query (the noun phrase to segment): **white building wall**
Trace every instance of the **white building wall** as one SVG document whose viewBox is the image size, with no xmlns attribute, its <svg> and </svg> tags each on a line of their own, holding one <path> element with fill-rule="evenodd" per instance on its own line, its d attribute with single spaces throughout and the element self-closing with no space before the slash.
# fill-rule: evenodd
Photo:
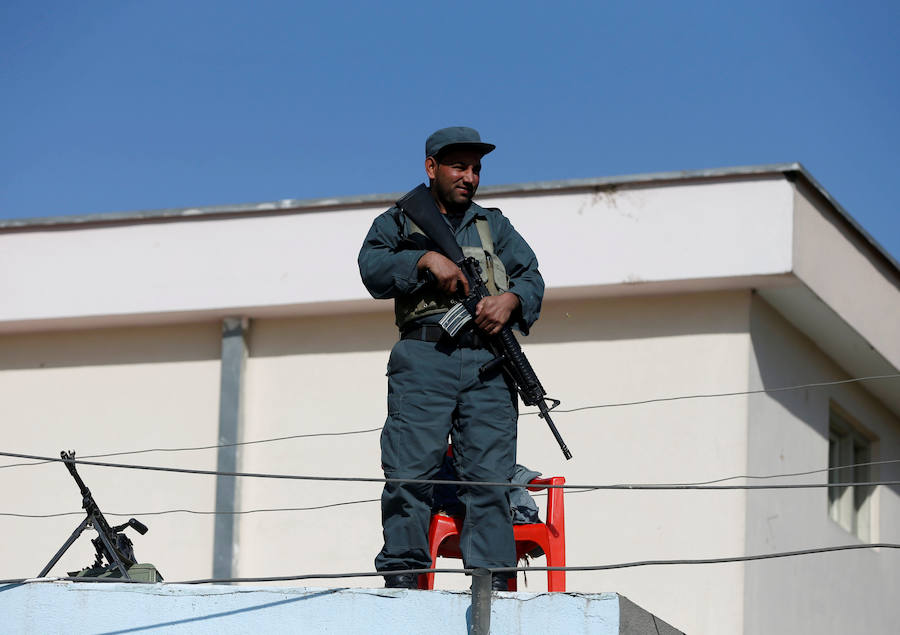
<svg viewBox="0 0 900 635">
<path fill-rule="evenodd" d="M 900 619 L 900 608 L 888 600 L 884 590 L 900 586 L 900 555 L 892 550 L 864 551 L 816 555 L 746 564 L 745 632 L 749 634 L 790 633 L 804 632 L 826 634 L 894 632 Z M 896 459 L 896 450 L 900 445 L 900 421 L 867 392 L 866 382 L 750 396 L 749 398 L 748 474 L 763 475 L 828 468 L 829 403 L 836 403 L 876 437 L 873 460 Z M 747 553 L 753 554 L 860 543 L 859 539 L 831 520 L 828 513 L 826 488 L 787 490 L 765 490 L 747 493 Z M 752 344 L 750 389 L 771 388 L 847 377 L 847 373 L 761 299 L 753 301 L 750 320 Z M 873 495 L 873 542 L 900 543 L 900 489 L 880 485 Z M 876 480 L 899 480 L 900 469 L 895 465 L 874 466 L 872 474 Z M 821 472 L 786 482 L 827 483 L 827 473 Z"/>
<path fill-rule="evenodd" d="M 863 238 L 849 229 L 847 221 L 841 218 L 818 197 L 810 194 L 806 189 L 798 188 L 794 204 L 794 268 L 798 276 L 834 311 L 896 368 L 900 367 L 900 285 L 896 270 L 878 254 L 867 248 Z"/>
<path fill-rule="evenodd" d="M 548 287 L 593 286 L 785 273 L 791 271 L 792 209 L 792 187 L 783 177 L 770 175 L 741 181 L 638 185 L 583 192 L 516 194 L 486 198 L 480 204 L 501 207 L 537 252 Z M 572 254 L 583 254 L 582 265 L 574 266 Z"/>
<path fill-rule="evenodd" d="M 5 417 L 16 422 L 4 446 L 27 453 L 54 455 L 60 448 L 75 448 L 80 455 L 145 448 L 215 445 L 217 436 L 219 324 L 3 335 L 4 364 L 0 379 Z M 747 384 L 747 296 L 746 292 L 548 302 L 541 320 L 523 345 L 547 388 L 569 408 L 674 395 L 739 390 Z M 374 428 L 383 424 L 385 409 L 385 365 L 395 334 L 390 310 L 377 313 L 251 321 L 246 378 L 244 440 Z M 746 401 L 738 397 L 719 401 L 682 401 L 558 414 L 555 418 L 576 458 L 566 463 L 543 422 L 531 415 L 520 418 L 519 461 L 548 475 L 564 474 L 570 483 L 677 482 L 715 478 L 744 472 Z M 568 564 L 604 564 L 652 558 L 716 557 L 740 554 L 743 548 L 743 495 L 688 492 L 599 492 L 566 495 Z M 154 516 L 145 513 L 173 509 L 214 510 L 214 478 L 85 467 L 79 469 L 112 522 L 125 522 L 111 513 L 133 514 L 151 527 L 147 536 L 133 536 L 140 560 L 154 562 L 169 581 L 209 577 L 212 566 L 212 517 L 180 513 Z M 240 516 L 236 576 L 257 576 L 370 570 L 380 543 L 379 504 L 371 502 L 320 510 L 260 512 Z M 714 624 L 738 630 L 742 619 L 741 568 L 729 565 L 569 574 L 568 587 L 575 592 L 617 588 L 664 619 L 691 632 L 715 632 Z M 240 470 L 253 472 L 380 477 L 378 431 L 358 435 L 287 440 L 243 446 Z M 238 507 L 245 510 L 316 506 L 346 501 L 379 499 L 380 485 L 242 479 Z M 78 511 L 78 491 L 62 465 L 0 469 L 6 509 L 27 513 Z M 81 518 L 77 515 L 54 519 L 4 519 L 4 576 L 35 576 Z M 109 461 L 214 469 L 216 450 L 110 457 Z M 86 536 L 76 543 L 54 574 L 88 565 L 93 552 Z M 439 588 L 465 589 L 467 579 L 449 574 L 437 577 Z M 546 590 L 546 574 L 533 573 L 521 590 Z M 704 602 L 686 602 L 673 588 L 689 589 Z M 355 578 L 334 585 L 372 586 L 372 578 Z"/>
<path fill-rule="evenodd" d="M 521 341 L 547 389 L 569 408 L 674 395 L 741 390 L 747 383 L 747 294 L 739 292 L 548 303 L 532 335 Z M 367 429 L 383 425 L 385 413 L 385 364 L 395 337 L 391 312 L 361 315 L 254 321 L 251 326 L 245 435 L 248 440 L 308 433 Z M 522 416 L 519 427 L 519 462 L 548 475 L 564 475 L 571 484 L 701 481 L 745 472 L 747 401 L 739 396 L 721 401 L 683 401 L 557 414 L 555 420 L 576 458 L 566 463 L 544 422 L 533 416 Z M 242 509 L 316 506 L 354 500 L 374 501 L 322 510 L 250 514 L 241 517 L 238 575 L 249 576 L 371 570 L 381 539 L 378 484 L 291 482 L 245 479 L 240 486 Z M 599 492 L 566 495 L 568 564 L 606 564 L 644 559 L 729 556 L 743 553 L 743 493 Z M 738 630 L 742 622 L 742 569 L 738 565 L 568 574 L 569 590 L 618 589 L 667 621 L 692 632 L 715 632 L 716 625 Z M 380 478 L 378 431 L 360 435 L 292 440 L 244 447 L 242 470 Z M 438 588 L 463 589 L 470 583 L 464 576 L 437 575 Z M 546 573 L 529 574 L 527 591 L 546 590 Z M 684 601 L 685 595 L 661 592 L 667 588 L 689 589 L 704 600 L 702 605 Z M 372 578 L 341 580 L 340 585 L 372 587 Z M 440 566 L 461 566 L 451 559 Z"/>
<path fill-rule="evenodd" d="M 375 428 L 384 421 L 385 362 L 396 336 L 389 302 L 371 301 L 360 283 L 355 261 L 361 238 L 386 203 L 333 204 L 304 208 L 177 217 L 0 230 L 0 397 L 8 450 L 54 455 L 71 447 L 84 454 L 144 448 L 217 444 L 221 317 L 250 317 L 243 440 Z M 544 385 L 569 408 L 668 396 L 734 391 L 848 376 L 819 350 L 749 292 L 756 285 L 794 311 L 791 321 L 850 342 L 862 368 L 896 368 L 896 323 L 883 318 L 897 312 L 896 272 L 827 208 L 814 206 L 779 170 L 753 176 L 669 179 L 620 185 L 498 190 L 480 198 L 484 206 L 500 206 L 539 254 L 548 289 L 543 318 L 523 344 Z M 822 466 L 824 393 L 875 430 L 884 448 L 900 448 L 890 398 L 849 386 L 822 392 L 685 400 L 557 414 L 555 418 L 576 458 L 565 463 L 545 424 L 531 414 L 521 417 L 520 462 L 575 484 L 701 481 L 748 473 L 773 473 Z M 812 613 L 834 615 L 831 582 L 863 607 L 829 623 L 883 625 L 875 600 L 897 586 L 895 555 L 857 552 L 741 565 L 642 568 L 568 575 L 571 590 L 620 592 L 687 632 L 798 632 Z M 568 564 L 606 564 L 631 560 L 718 557 L 848 541 L 824 513 L 825 490 L 780 493 L 601 491 L 567 495 Z M 376 501 L 312 511 L 254 512 L 238 517 L 237 576 L 369 570 L 381 540 Z M 152 528 L 135 542 L 140 559 L 156 563 L 168 580 L 209 577 L 212 569 L 213 516 L 182 513 L 154 516 L 140 513 L 177 509 L 214 511 L 214 478 L 85 468 L 81 470 L 105 511 L 134 513 Z M 247 445 L 241 449 L 240 469 L 248 471 L 379 477 L 378 432 Z M 243 510 L 311 506 L 379 498 L 379 485 L 244 479 L 238 486 L 238 507 Z M 52 513 L 78 509 L 78 492 L 62 465 L 0 469 L 4 507 L 12 513 Z M 35 575 L 80 520 L 78 515 L 52 519 L 2 518 L 4 575 Z M 115 461 L 214 469 L 216 450 L 113 457 Z M 896 492 L 878 493 L 879 538 L 896 540 Z M 55 571 L 73 570 L 88 563 L 92 551 L 86 538 Z M 837 580 L 835 562 L 850 562 L 851 580 L 874 579 L 861 585 Z M 769 606 L 795 620 L 790 631 L 768 621 Z M 440 588 L 463 588 L 463 577 L 437 576 Z M 529 575 L 529 591 L 545 589 L 545 575 Z M 354 587 L 373 584 L 361 578 L 345 581 Z"/>
<path fill-rule="evenodd" d="M 387 351 L 395 338 L 391 312 L 252 321 L 247 369 L 245 439 L 252 440 L 300 434 L 334 433 L 371 429 L 376 431 L 355 435 L 306 438 L 243 447 L 240 466 L 244 471 L 277 472 L 324 476 L 384 478 L 380 468 L 379 433 L 386 414 L 385 396 Z M 244 509 L 282 507 L 311 507 L 358 500 L 375 501 L 317 510 L 251 514 L 240 518 L 237 573 L 242 576 L 289 575 L 305 572 L 343 572 L 372 571 L 375 552 L 380 548 L 380 485 L 371 483 L 332 483 L 245 479 L 240 482 L 240 507 Z M 380 582 L 366 578 L 335 581 L 335 585 L 371 586 Z"/>
<path fill-rule="evenodd" d="M 373 218 L 390 204 L 386 203 L 339 209 L 318 209 L 249 216 L 193 217 L 138 223 L 58 227 L 54 232 L 16 231 L 0 235 L 0 331 L 51 326 L 56 322 L 96 324 L 157 321 L 165 315 L 225 315 L 240 309 L 251 310 L 254 316 L 291 306 L 291 313 L 311 311 L 310 305 L 343 302 L 370 312 L 373 305 L 359 278 L 356 257 Z M 549 287 L 591 287 L 629 283 L 780 274 L 790 271 L 792 187 L 780 174 L 758 179 L 734 182 L 636 187 L 607 193 L 566 192 L 485 196 L 478 199 L 483 206 L 501 206 L 538 255 Z M 598 254 L 597 266 L 574 265 L 572 254 Z"/>
<path fill-rule="evenodd" d="M 0 391 L 5 451 L 56 457 L 62 449 L 76 451 L 76 456 L 152 448 L 209 446 L 217 444 L 220 328 L 217 324 L 0 335 Z M 215 510 L 215 478 L 82 466 L 77 469 L 112 524 L 124 523 L 133 514 L 151 529 L 144 537 L 128 530 L 136 545 L 136 553 L 141 560 L 158 563 L 166 578 L 208 577 L 211 573 L 213 515 L 182 514 L 152 515 L 148 513 L 174 509 Z M 0 517 L 0 559 L 4 578 L 36 576 L 84 517 L 79 489 L 63 465 L 58 463 L 0 469 L 0 512 L 26 514 L 57 514 L 71 511 L 72 515 L 49 518 Z M 158 452 L 102 459 L 111 462 L 216 469 L 216 450 L 175 453 Z M 53 570 L 56 575 L 82 568 L 92 563 L 94 550 L 88 539 L 97 535 L 89 529 Z M 4 457 L 0 465 L 28 462 Z"/>
</svg>

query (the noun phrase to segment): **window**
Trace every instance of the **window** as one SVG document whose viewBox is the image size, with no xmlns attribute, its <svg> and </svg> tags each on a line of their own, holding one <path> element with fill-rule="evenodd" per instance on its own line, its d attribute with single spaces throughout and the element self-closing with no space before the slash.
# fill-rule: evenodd
<svg viewBox="0 0 900 635">
<path fill-rule="evenodd" d="M 872 442 L 860 433 L 856 427 L 832 405 L 829 417 L 829 483 L 872 482 L 872 465 L 861 465 L 872 461 Z M 871 540 L 871 502 L 873 486 L 852 486 L 832 487 L 828 488 L 828 507 L 830 517 L 847 531 L 853 533 L 862 540 Z"/>
</svg>

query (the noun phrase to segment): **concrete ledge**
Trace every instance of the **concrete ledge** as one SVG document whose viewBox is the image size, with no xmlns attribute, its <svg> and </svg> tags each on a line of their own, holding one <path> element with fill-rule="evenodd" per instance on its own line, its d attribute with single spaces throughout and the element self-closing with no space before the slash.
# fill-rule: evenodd
<svg viewBox="0 0 900 635">
<path fill-rule="evenodd" d="M 0 586 L 0 612 L 4 617 L 3 631 L 19 633 L 104 633 L 108 635 L 144 632 L 234 634 L 253 632 L 280 633 L 357 633 L 378 634 L 439 632 L 464 634 L 470 630 L 471 596 L 468 592 L 361 589 L 284 588 L 235 586 L 145 585 L 114 583 L 75 583 L 52 581 Z M 532 593 L 500 593 L 492 597 L 491 630 L 497 633 L 590 633 L 596 635 L 671 635 L 680 632 L 618 594 Z"/>
</svg>

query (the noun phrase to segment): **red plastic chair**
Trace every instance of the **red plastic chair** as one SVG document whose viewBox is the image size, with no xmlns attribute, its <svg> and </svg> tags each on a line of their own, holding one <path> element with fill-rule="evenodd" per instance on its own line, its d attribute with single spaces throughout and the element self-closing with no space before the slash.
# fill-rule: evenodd
<svg viewBox="0 0 900 635">
<path fill-rule="evenodd" d="M 565 477 L 556 477 L 532 480 L 527 488 L 532 491 L 548 489 L 546 523 L 513 525 L 517 556 L 518 560 L 538 546 L 543 549 L 548 567 L 565 567 L 565 530 L 563 492 L 563 488 L 546 488 L 546 485 L 561 485 L 565 483 Z M 461 558 L 459 539 L 464 519 L 435 513 L 432 517 L 429 532 L 429 545 L 433 569 L 438 557 Z M 565 592 L 565 571 L 548 571 L 548 591 Z M 419 589 L 434 589 L 434 573 L 419 575 Z M 517 579 L 513 577 L 508 580 L 509 591 L 517 591 Z"/>
</svg>

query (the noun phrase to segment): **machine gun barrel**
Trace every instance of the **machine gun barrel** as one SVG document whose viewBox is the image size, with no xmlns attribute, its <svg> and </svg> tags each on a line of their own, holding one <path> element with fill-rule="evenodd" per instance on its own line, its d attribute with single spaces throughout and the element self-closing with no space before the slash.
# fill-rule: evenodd
<svg viewBox="0 0 900 635">
<path fill-rule="evenodd" d="M 93 527 L 97 532 L 98 536 L 92 540 L 96 553 L 95 560 L 92 569 L 100 569 L 105 558 L 109 569 L 117 569 L 124 579 L 131 579 L 126 569 L 136 564 L 132 541 L 121 531 L 130 526 L 141 534 L 145 534 L 148 529 L 144 524 L 133 518 L 119 526 L 111 527 L 105 518 L 88 487 L 77 472 L 74 451 L 61 451 L 60 455 L 66 467 L 78 486 L 82 496 L 82 504 L 86 516 L 70 537 L 37 577 L 44 577 L 87 527 Z"/>
</svg>

